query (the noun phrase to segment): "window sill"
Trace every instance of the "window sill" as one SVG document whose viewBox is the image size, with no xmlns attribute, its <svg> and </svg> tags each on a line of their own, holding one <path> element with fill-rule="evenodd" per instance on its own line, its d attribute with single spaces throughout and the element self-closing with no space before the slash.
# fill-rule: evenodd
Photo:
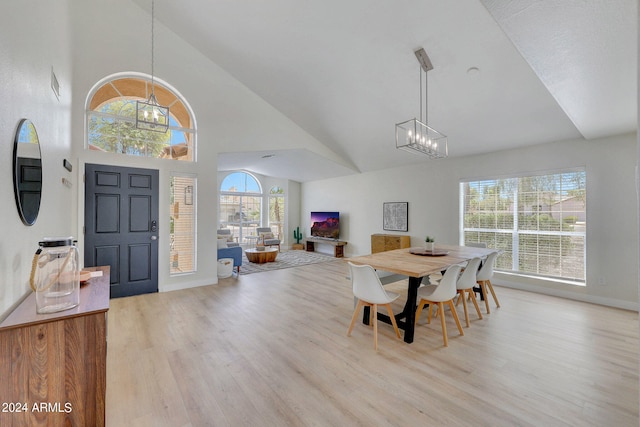
<svg viewBox="0 0 640 427">
<path fill-rule="evenodd" d="M 533 275 L 524 273 L 518 273 L 502 271 L 497 271 L 496 269 L 495 273 L 498 274 L 511 277 L 515 277 L 538 281 L 550 282 L 569 285 L 574 286 L 586 287 L 586 282 L 582 281 L 577 281 L 573 280 L 556 278 L 550 277 Z"/>
</svg>

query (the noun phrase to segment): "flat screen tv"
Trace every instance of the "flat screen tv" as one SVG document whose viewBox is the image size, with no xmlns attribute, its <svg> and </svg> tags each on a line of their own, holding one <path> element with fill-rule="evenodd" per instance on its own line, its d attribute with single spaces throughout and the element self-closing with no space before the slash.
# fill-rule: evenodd
<svg viewBox="0 0 640 427">
<path fill-rule="evenodd" d="M 311 236 L 314 237 L 337 239 L 339 238 L 339 212 L 311 212 Z"/>
</svg>

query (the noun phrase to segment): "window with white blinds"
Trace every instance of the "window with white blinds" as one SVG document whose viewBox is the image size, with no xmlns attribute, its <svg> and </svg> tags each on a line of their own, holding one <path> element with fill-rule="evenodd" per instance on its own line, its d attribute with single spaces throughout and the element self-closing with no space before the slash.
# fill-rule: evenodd
<svg viewBox="0 0 640 427">
<path fill-rule="evenodd" d="M 586 233 L 586 173 L 584 169 L 576 169 L 557 173 L 460 182 L 461 209 L 460 222 L 462 243 L 483 242 L 489 247 L 501 250 L 496 266 L 496 270 L 561 279 L 585 285 Z"/>
<path fill-rule="evenodd" d="M 175 275 L 196 272 L 196 260 L 196 196 L 197 178 L 190 174 L 172 172 L 170 178 L 170 275 Z"/>
</svg>

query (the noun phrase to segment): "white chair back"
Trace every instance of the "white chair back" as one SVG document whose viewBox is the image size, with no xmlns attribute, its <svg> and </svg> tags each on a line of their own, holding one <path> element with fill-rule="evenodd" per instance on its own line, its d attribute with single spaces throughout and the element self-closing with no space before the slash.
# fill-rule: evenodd
<svg viewBox="0 0 640 427">
<path fill-rule="evenodd" d="M 396 299 L 395 297 L 391 297 L 387 294 L 382 285 L 378 276 L 373 268 L 368 265 L 356 265 L 350 262 L 349 261 L 350 273 L 354 296 L 363 301 L 374 304 L 386 304 Z"/>
<path fill-rule="evenodd" d="M 462 274 L 457 281 L 456 288 L 459 289 L 470 289 L 477 285 L 477 275 L 479 266 L 481 262 L 481 258 L 477 257 L 470 260 L 467 264 Z"/>
<path fill-rule="evenodd" d="M 445 272 L 443 276 L 433 293 L 427 298 L 433 302 L 441 302 L 448 301 L 454 298 L 457 293 L 456 285 L 461 268 L 461 265 L 451 265 Z"/>
<path fill-rule="evenodd" d="M 476 277 L 477 281 L 483 281 L 490 280 L 493 275 L 494 264 L 498 254 L 497 252 L 493 252 L 488 255 L 485 261 L 482 266 L 478 272 Z"/>
</svg>

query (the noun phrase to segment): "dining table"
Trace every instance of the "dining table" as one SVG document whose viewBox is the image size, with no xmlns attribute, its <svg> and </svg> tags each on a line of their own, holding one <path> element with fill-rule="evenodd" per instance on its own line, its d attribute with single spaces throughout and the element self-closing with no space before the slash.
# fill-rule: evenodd
<svg viewBox="0 0 640 427">
<path fill-rule="evenodd" d="M 348 258 L 347 261 L 360 265 L 369 265 L 376 270 L 393 274 L 399 280 L 408 276 L 407 298 L 404 307 L 401 312 L 394 315 L 398 327 L 404 330 L 404 341 L 411 344 L 414 338 L 415 322 L 415 316 L 417 304 L 417 292 L 424 278 L 428 279 L 430 275 L 443 272 L 451 265 L 462 264 L 476 257 L 483 259 L 492 252 L 496 252 L 496 249 L 442 244 L 437 244 L 433 250 L 417 247 L 399 249 Z M 386 323 L 391 323 L 390 317 L 378 312 L 377 318 Z M 363 322 L 368 324 L 369 314 L 366 310 L 363 316 Z"/>
</svg>

